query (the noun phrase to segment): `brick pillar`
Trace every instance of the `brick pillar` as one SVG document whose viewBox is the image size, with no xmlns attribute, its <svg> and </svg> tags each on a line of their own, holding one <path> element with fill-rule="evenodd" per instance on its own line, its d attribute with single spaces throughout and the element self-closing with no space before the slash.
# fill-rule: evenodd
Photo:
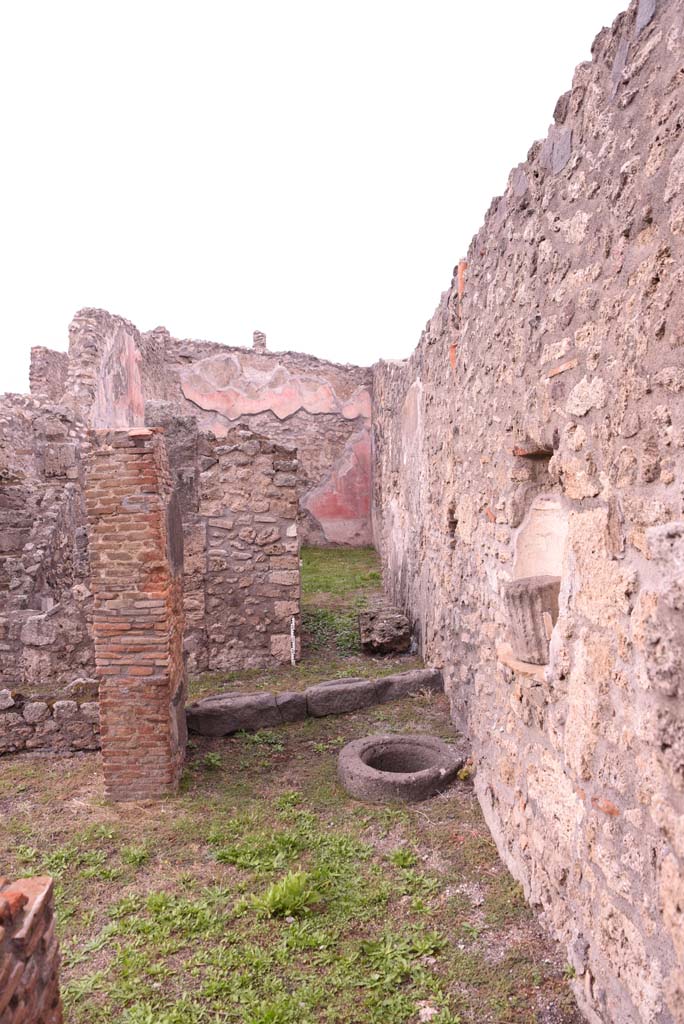
<svg viewBox="0 0 684 1024">
<path fill-rule="evenodd" d="M 179 505 L 173 492 L 162 431 L 144 428 L 90 432 L 91 448 L 87 461 L 86 492 L 94 605 L 93 618 L 97 676 L 99 681 L 101 740 L 106 792 L 110 800 L 152 799 L 177 790 L 186 744 L 182 593 L 183 543 Z"/>
<path fill-rule="evenodd" d="M 53 912 L 53 885 L 50 877 L 38 877 L 17 880 L 10 885 L 5 877 L 0 877 L 0 1021 L 5 1024 L 59 1024 L 63 1021 L 58 980 L 59 954 Z"/>
</svg>

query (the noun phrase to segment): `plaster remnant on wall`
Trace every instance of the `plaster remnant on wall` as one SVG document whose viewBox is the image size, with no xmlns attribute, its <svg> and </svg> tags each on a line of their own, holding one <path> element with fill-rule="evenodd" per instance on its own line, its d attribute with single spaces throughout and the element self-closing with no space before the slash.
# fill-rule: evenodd
<svg viewBox="0 0 684 1024">
<path fill-rule="evenodd" d="M 328 478 L 304 499 L 304 506 L 321 525 L 327 542 L 349 545 L 367 545 L 373 543 L 370 528 L 371 489 L 371 439 L 369 430 L 364 428 L 349 441 L 338 464 Z"/>
</svg>

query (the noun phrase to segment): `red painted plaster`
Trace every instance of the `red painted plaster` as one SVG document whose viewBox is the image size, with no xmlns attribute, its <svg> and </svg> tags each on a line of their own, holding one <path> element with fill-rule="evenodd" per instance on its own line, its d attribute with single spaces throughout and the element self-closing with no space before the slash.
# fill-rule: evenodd
<svg viewBox="0 0 684 1024">
<path fill-rule="evenodd" d="M 327 540 L 333 543 L 373 543 L 370 531 L 371 485 L 371 440 L 369 430 L 365 428 L 351 439 L 343 457 L 325 482 L 313 491 L 304 501 L 304 506 L 319 522 Z"/>
</svg>

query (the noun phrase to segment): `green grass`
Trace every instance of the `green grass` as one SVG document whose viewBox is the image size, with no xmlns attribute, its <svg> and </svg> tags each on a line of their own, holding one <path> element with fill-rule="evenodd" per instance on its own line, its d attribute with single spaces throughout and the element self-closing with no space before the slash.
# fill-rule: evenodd
<svg viewBox="0 0 684 1024">
<path fill-rule="evenodd" d="M 306 871 L 301 870 L 290 872 L 281 879 L 271 884 L 264 893 L 252 897 L 251 905 L 258 911 L 269 917 L 295 917 L 308 913 L 318 898 L 318 894 L 312 886 L 312 878 Z"/>
<path fill-rule="evenodd" d="M 538 928 L 517 887 L 495 855 L 469 781 L 459 782 L 443 797 L 415 807 L 366 806 L 349 799 L 336 782 L 336 752 L 344 742 L 375 730 L 422 729 L 448 737 L 451 731 L 444 697 L 387 704 L 362 714 L 313 721 L 224 740 L 198 738 L 188 760 L 185 790 L 178 798 L 145 805 L 105 805 L 97 756 L 45 763 L 17 795 L 24 764 L 7 760 L 0 783 L 0 798 L 6 810 L 6 837 L 0 838 L 0 857 L 12 875 L 56 870 L 56 904 L 63 959 L 62 984 L 68 1024 L 116 1024 L 138 1020 L 198 1022 L 295 1021 L 300 1024 L 415 1024 L 419 1003 L 439 1008 L 438 1021 L 491 1024 L 535 1024 L 550 1002 L 558 1024 L 576 1024 L 563 963 Z M 205 768 L 208 754 L 221 754 L 213 769 Z"/>
<path fill-rule="evenodd" d="M 381 589 L 381 575 L 379 558 L 375 549 L 369 547 L 352 549 L 344 548 L 325 549 L 304 547 L 301 552 L 302 562 L 302 588 L 303 602 L 305 606 L 311 605 L 311 598 L 323 594 L 345 597 L 360 592 L 370 592 Z"/>
<path fill-rule="evenodd" d="M 367 806 L 350 799 L 336 781 L 336 756 L 342 744 L 372 732 L 425 731 L 448 738 L 454 736 L 445 696 L 427 694 L 350 715 L 318 719 L 223 739 L 196 737 L 189 749 L 180 796 L 152 803 L 109 805 L 104 802 L 99 755 L 32 762 L 4 757 L 0 777 L 0 863 L 11 876 L 49 872 L 54 875 L 57 921 L 62 953 L 61 981 L 67 1024 L 415 1024 L 421 1005 L 437 1009 L 432 1024 L 581 1024 L 570 995 L 567 966 L 537 925 L 516 884 L 499 861 L 468 778 L 459 781 L 441 797 L 414 807 Z M 375 553 L 341 550 L 305 552 L 305 607 L 351 616 L 377 586 Z M 322 643 L 304 666 L 254 679 L 244 672 L 236 685 L 303 686 L 314 678 L 381 673 L 416 664 L 418 659 L 372 660 L 344 649 L 339 618 L 319 618 L 308 639 Z"/>
<path fill-rule="evenodd" d="M 190 699 L 195 699 L 225 690 L 264 690 L 268 691 L 301 690 L 315 682 L 347 676 L 364 676 L 375 678 L 421 666 L 420 659 L 412 655 L 389 657 L 368 657 L 361 653 L 358 628 L 358 615 L 373 597 L 381 592 L 381 577 L 378 554 L 373 548 L 349 549 L 302 548 L 302 661 L 294 667 L 286 666 L 273 670 L 256 669 L 227 672 L 205 673 L 189 682 Z"/>
<path fill-rule="evenodd" d="M 323 608 L 317 609 L 304 609 L 302 613 L 302 629 L 307 637 L 309 650 L 317 653 L 326 650 L 333 651 L 338 655 L 361 653 L 358 623 L 358 613 L 356 609 L 349 612 Z"/>
</svg>

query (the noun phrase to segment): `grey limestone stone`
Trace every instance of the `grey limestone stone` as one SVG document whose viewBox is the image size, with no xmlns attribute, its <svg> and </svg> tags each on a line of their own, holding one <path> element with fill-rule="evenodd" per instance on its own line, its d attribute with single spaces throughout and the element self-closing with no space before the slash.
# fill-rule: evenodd
<svg viewBox="0 0 684 1024">
<path fill-rule="evenodd" d="M 543 145 L 541 153 L 541 162 L 554 175 L 560 173 L 569 162 L 572 151 L 572 129 L 563 126 L 553 125 L 550 130 L 547 138 Z"/>
<path fill-rule="evenodd" d="M 99 704 L 96 700 L 95 702 L 86 702 L 80 705 L 80 711 L 84 720 L 85 721 L 95 725 L 99 724 Z"/>
<path fill-rule="evenodd" d="M 48 646 L 54 643 L 56 636 L 56 623 L 46 614 L 33 616 L 28 618 L 22 629 L 21 636 L 22 643 L 32 646 Z"/>
<path fill-rule="evenodd" d="M 636 29 L 638 35 L 652 20 L 655 14 L 657 0 L 639 0 L 636 21 Z"/>
<path fill-rule="evenodd" d="M 4 710 L 8 708 L 13 706 L 15 702 L 9 689 L 2 689 L 0 692 L 0 710 Z"/>
<path fill-rule="evenodd" d="M 53 712 L 55 720 L 59 722 L 66 721 L 75 717 L 78 713 L 78 705 L 76 701 L 68 700 L 61 700 L 55 702 L 53 706 Z"/>
<path fill-rule="evenodd" d="M 44 702 L 39 701 L 27 703 L 23 709 L 23 716 L 26 721 L 33 724 L 41 721 L 45 719 L 49 716 L 49 705 Z"/>
</svg>

